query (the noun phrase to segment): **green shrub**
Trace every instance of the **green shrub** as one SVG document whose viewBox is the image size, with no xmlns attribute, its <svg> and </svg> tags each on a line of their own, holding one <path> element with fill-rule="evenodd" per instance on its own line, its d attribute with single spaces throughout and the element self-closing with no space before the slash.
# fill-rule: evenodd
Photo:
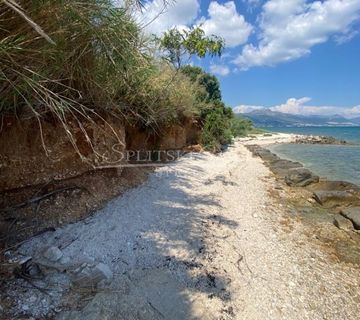
<svg viewBox="0 0 360 320">
<path fill-rule="evenodd" d="M 219 109 L 213 111 L 209 113 L 206 117 L 204 125 L 202 130 L 201 141 L 204 147 L 209 150 L 214 151 L 219 151 L 222 145 L 228 144 L 232 141 L 232 137 L 229 118 L 224 114 L 223 110 L 219 108 Z"/>
<path fill-rule="evenodd" d="M 231 119 L 230 124 L 231 131 L 233 136 L 236 137 L 243 137 L 247 136 L 252 129 L 253 129 L 253 125 L 251 121 L 247 119 L 236 117 L 235 117 Z"/>
</svg>

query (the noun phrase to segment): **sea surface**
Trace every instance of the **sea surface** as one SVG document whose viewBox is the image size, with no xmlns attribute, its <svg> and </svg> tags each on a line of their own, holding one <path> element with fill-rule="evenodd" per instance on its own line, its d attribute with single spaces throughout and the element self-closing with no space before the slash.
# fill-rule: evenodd
<svg viewBox="0 0 360 320">
<path fill-rule="evenodd" d="M 270 146 L 271 151 L 275 153 L 279 156 L 286 159 L 298 161 L 304 164 L 304 166 L 320 176 L 330 179 L 348 181 L 360 185 L 360 146 L 356 145 L 352 146 L 348 145 L 330 145 L 284 144 Z M 313 127 L 295 128 L 288 127 L 284 128 L 275 128 L 271 131 L 289 133 L 296 133 L 300 134 L 332 136 L 338 139 L 360 143 L 360 127 Z"/>
</svg>

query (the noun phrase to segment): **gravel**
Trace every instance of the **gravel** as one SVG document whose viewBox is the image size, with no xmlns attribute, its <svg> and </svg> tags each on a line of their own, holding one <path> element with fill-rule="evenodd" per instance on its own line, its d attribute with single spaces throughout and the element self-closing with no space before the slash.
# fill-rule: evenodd
<svg viewBox="0 0 360 320">
<path fill-rule="evenodd" d="M 286 205 L 276 203 L 267 192 L 277 184 L 259 158 L 253 158 L 243 144 L 258 142 L 264 144 L 291 140 L 290 135 L 279 135 L 248 142 L 244 139 L 238 142 L 226 152 L 217 156 L 206 153 L 186 156 L 178 161 L 174 166 L 157 169 L 143 185 L 112 201 L 94 216 L 81 222 L 64 227 L 51 234 L 45 234 L 26 243 L 19 250 L 23 255 L 35 257 L 48 246 L 58 247 L 67 239 L 75 239 L 61 251 L 63 255 L 60 261 L 66 261 L 75 271 L 78 266 L 89 268 L 101 264 L 104 275 L 113 276 L 110 281 L 101 284 L 96 295 L 79 310 L 65 310 L 58 298 L 56 303 L 47 298 L 42 300 L 42 312 L 56 312 L 58 319 L 168 319 L 356 319 L 359 313 L 359 270 L 352 266 L 330 260 L 305 225 L 294 222 L 291 233 L 282 228 L 282 222 L 286 213 Z M 30 298 L 38 302 L 40 293 L 34 289 L 25 294 L 18 292 L 14 313 L 32 315 L 38 315 L 36 303 L 26 310 Z M 63 299 L 70 292 L 63 291 Z"/>
</svg>

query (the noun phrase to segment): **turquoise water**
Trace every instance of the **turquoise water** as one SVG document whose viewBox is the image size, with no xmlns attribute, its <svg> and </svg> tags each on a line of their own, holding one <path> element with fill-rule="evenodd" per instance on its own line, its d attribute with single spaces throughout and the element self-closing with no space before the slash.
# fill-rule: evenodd
<svg viewBox="0 0 360 320">
<path fill-rule="evenodd" d="M 282 144 L 271 146 L 271 150 L 283 158 L 299 161 L 306 167 L 322 177 L 337 180 L 345 180 L 360 185 L 360 146 L 316 145 L 311 145 Z M 273 131 L 279 132 L 320 135 L 332 136 L 349 141 L 360 142 L 360 128 L 332 128 L 328 127 L 324 128 L 318 128 L 307 127 L 305 128 L 280 128 Z"/>
<path fill-rule="evenodd" d="M 291 133 L 295 133 L 309 135 L 313 135 L 332 136 L 338 139 L 356 142 L 360 142 L 360 127 L 284 127 L 282 128 L 265 128 L 268 130 L 276 132 Z"/>
</svg>

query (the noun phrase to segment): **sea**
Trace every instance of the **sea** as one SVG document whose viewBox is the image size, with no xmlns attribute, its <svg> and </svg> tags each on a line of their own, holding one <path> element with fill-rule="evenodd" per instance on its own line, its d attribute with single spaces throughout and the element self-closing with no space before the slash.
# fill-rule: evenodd
<svg viewBox="0 0 360 320">
<path fill-rule="evenodd" d="M 270 147 L 271 151 L 275 153 L 282 158 L 301 162 L 306 167 L 321 177 L 333 180 L 345 180 L 360 185 L 360 127 L 287 127 L 283 128 L 265 128 L 269 131 L 288 133 L 292 133 L 308 135 L 312 135 L 331 136 L 341 140 L 345 140 L 351 142 L 359 143 L 359 145 L 328 145 L 294 144 L 284 144 L 274 145 Z"/>
</svg>

